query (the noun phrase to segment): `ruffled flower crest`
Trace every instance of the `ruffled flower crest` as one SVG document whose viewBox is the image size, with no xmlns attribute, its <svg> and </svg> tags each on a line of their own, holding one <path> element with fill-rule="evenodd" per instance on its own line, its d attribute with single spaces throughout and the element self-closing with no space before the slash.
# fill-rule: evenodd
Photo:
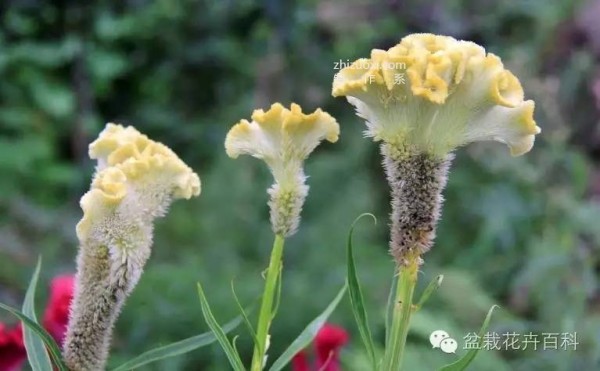
<svg viewBox="0 0 600 371">
<path fill-rule="evenodd" d="M 81 241 L 87 240 L 95 225 L 99 233 L 104 234 L 105 223 L 109 223 L 116 213 L 122 218 L 140 221 L 147 218 L 146 223 L 157 217 L 163 216 L 173 199 L 182 198 L 187 199 L 200 194 L 200 179 L 173 151 L 164 145 L 153 141 L 132 127 L 125 127 L 109 123 L 96 141 L 90 145 L 90 158 L 97 160 L 96 173 L 92 182 L 91 190 L 82 197 L 81 206 L 84 212 L 84 216 L 77 226 L 77 235 Z"/>
<path fill-rule="evenodd" d="M 400 152 L 427 153 L 441 157 L 458 147 L 474 141 L 493 140 L 507 144 L 512 155 L 522 155 L 533 147 L 534 136 L 541 131 L 533 119 L 534 101 L 526 100 L 519 80 L 509 71 L 504 68 L 500 58 L 471 42 L 457 40 L 451 37 L 428 34 L 413 34 L 403 38 L 399 44 L 386 51 L 377 49 L 372 50 L 370 59 L 360 59 L 340 71 L 334 79 L 332 92 L 333 96 L 345 96 L 356 109 L 358 115 L 367 121 L 367 135 L 390 144 Z"/>
</svg>

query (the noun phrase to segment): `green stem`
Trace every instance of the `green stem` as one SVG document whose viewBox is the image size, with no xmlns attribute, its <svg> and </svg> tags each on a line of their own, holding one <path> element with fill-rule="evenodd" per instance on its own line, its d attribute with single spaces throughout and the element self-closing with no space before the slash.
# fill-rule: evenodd
<svg viewBox="0 0 600 371">
<path fill-rule="evenodd" d="M 412 299 L 417 280 L 417 275 L 419 264 L 419 258 L 417 254 L 413 254 L 408 257 L 408 265 L 401 267 L 395 298 L 395 307 L 393 313 L 392 325 L 389 342 L 386 348 L 386 371 L 399 371 L 401 369 L 406 341 L 410 324 L 410 318 L 413 310 Z"/>
<path fill-rule="evenodd" d="M 251 371 L 261 371 L 263 368 L 263 360 L 266 353 L 266 343 L 269 332 L 269 328 L 272 320 L 273 301 L 277 288 L 277 284 L 282 264 L 283 249 L 285 240 L 283 236 L 276 234 L 266 276 L 265 286 L 262 299 L 257 328 L 256 339 L 257 343 L 255 344 L 252 362 Z"/>
</svg>

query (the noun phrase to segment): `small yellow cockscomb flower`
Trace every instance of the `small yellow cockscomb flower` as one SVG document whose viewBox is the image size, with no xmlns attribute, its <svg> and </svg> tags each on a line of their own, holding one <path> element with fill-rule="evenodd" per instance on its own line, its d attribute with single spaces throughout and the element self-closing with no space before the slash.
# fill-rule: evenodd
<svg viewBox="0 0 600 371">
<path fill-rule="evenodd" d="M 358 115 L 367 121 L 367 135 L 390 144 L 400 153 L 426 153 L 441 157 L 458 147 L 474 141 L 494 140 L 508 144 L 512 155 L 522 155 L 533 147 L 534 136 L 541 131 L 533 119 L 534 101 L 526 100 L 520 82 L 510 71 L 506 70 L 498 57 L 474 43 L 431 34 L 413 34 L 403 38 L 400 43 L 386 51 L 377 49 L 372 50 L 370 59 L 360 59 L 340 71 L 333 80 L 332 96 L 345 96 L 356 109 Z"/>
<path fill-rule="evenodd" d="M 269 204 L 271 208 L 271 221 L 274 232 L 283 236 L 288 236 L 294 233 L 298 227 L 300 212 L 305 198 L 308 192 L 308 187 L 305 183 L 306 178 L 303 169 L 303 162 L 322 140 L 326 139 L 330 142 L 336 142 L 339 135 L 339 125 L 333 117 L 319 109 L 311 114 L 303 114 L 300 105 L 292 104 L 289 110 L 278 103 L 274 103 L 268 111 L 255 110 L 252 115 L 252 121 L 242 120 L 230 129 L 225 141 L 225 150 L 230 157 L 235 158 L 242 154 L 247 154 L 265 161 L 271 170 L 275 179 L 275 183 L 268 191 L 271 197 Z"/>
</svg>

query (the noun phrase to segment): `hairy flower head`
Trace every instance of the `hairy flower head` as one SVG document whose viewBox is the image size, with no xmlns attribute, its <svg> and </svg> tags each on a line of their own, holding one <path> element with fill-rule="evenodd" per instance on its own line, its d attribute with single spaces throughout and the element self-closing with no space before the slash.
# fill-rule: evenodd
<svg viewBox="0 0 600 371">
<path fill-rule="evenodd" d="M 377 49 L 372 50 L 370 59 L 360 59 L 340 71 L 334 79 L 332 92 L 333 96 L 345 96 L 356 109 L 358 115 L 367 121 L 367 135 L 390 144 L 401 153 L 426 153 L 441 157 L 458 147 L 474 141 L 493 140 L 508 144 L 512 155 L 522 155 L 533 147 L 534 136 L 541 131 L 533 119 L 534 101 L 524 99 L 524 92 L 518 79 L 509 71 L 504 68 L 500 58 L 474 43 L 431 34 L 413 34 L 403 38 L 400 43 L 386 51 Z"/>
<path fill-rule="evenodd" d="M 255 110 L 252 115 L 252 121 L 242 120 L 231 128 L 225 140 L 225 150 L 230 157 L 235 158 L 242 154 L 247 154 L 265 161 L 271 170 L 275 179 L 275 183 L 269 191 L 271 198 L 271 221 L 275 232 L 284 235 L 290 235 L 296 230 L 300 211 L 308 190 L 303 169 L 303 162 L 324 138 L 330 142 L 336 142 L 339 135 L 339 125 L 333 117 L 319 109 L 311 114 L 303 114 L 300 105 L 292 104 L 289 110 L 278 103 L 274 103 L 268 111 Z"/>
</svg>

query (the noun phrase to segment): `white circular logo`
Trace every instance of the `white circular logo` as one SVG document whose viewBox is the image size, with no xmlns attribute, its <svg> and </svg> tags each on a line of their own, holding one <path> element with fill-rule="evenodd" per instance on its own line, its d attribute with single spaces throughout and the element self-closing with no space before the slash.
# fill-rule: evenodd
<svg viewBox="0 0 600 371">
<path fill-rule="evenodd" d="M 448 338 L 450 337 L 448 333 L 442 330 L 437 330 L 432 332 L 429 339 L 431 344 L 433 348 L 439 348 L 441 343 L 443 339 Z"/>
</svg>

